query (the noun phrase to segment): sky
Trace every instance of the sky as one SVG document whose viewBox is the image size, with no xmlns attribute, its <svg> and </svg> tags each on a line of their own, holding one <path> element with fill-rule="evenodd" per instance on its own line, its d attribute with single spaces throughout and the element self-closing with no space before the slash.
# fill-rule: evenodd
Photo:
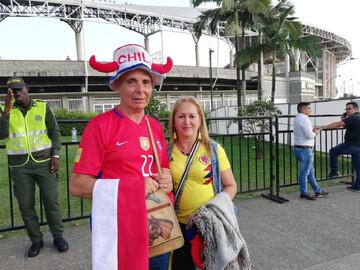
<svg viewBox="0 0 360 270">
<path fill-rule="evenodd" d="M 57 19 L 35 18 L 16 18 L 10 17 L 0 22 L 0 58 L 15 60 L 63 60 L 68 56 L 72 59 L 76 59 L 75 35 L 72 29 L 65 23 Z M 291 0 L 295 7 L 295 14 L 300 21 L 333 32 L 349 41 L 352 46 L 352 59 L 338 64 L 338 74 L 335 78 L 338 91 L 360 95 L 360 36 L 358 32 L 358 24 L 354 18 L 358 17 L 357 0 L 334 1 L 322 0 Z M 140 35 L 116 25 L 101 23 L 86 22 L 84 25 L 85 53 L 86 60 L 94 53 L 99 60 L 110 61 L 114 50 L 121 45 L 128 43 L 134 43 L 143 44 L 143 37 Z M 172 56 L 175 65 L 195 65 L 194 47 L 192 38 L 190 34 L 184 34 L 165 32 L 163 36 L 164 43 L 164 56 Z M 208 51 L 210 47 L 214 50 L 214 65 L 223 66 L 229 61 L 228 48 L 225 43 L 205 37 L 200 39 L 200 65 L 205 66 L 209 65 Z M 190 6 L 190 0 L 126 0 L 128 4 L 169 6 Z M 155 55 L 161 51 L 161 37 L 159 33 L 150 37 L 150 52 Z M 120 4 L 126 1 L 115 0 Z M 224 55 L 223 51 L 228 52 Z"/>
</svg>

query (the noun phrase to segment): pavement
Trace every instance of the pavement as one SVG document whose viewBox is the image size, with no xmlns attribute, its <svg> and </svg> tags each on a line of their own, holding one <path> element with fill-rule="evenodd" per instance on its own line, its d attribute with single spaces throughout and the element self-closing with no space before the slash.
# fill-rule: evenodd
<svg viewBox="0 0 360 270">
<path fill-rule="evenodd" d="M 235 202 L 240 209 L 238 218 L 240 229 L 247 243 L 250 253 L 251 259 L 256 270 L 360 270 L 360 213 L 359 209 L 360 203 L 360 194 L 346 189 L 343 185 L 326 188 L 333 194 L 328 197 L 311 201 L 300 199 L 298 193 L 282 194 L 289 202 L 281 204 L 273 202 L 261 197 Z M 45 246 L 36 258 L 26 258 L 26 251 L 30 244 L 26 236 L 16 236 L 0 240 L 0 270 L 56 270 L 69 269 L 74 270 L 91 269 L 91 237 L 88 226 L 78 226 L 65 229 L 64 237 L 68 240 L 70 247 L 69 251 L 65 253 L 59 253 L 53 248 L 51 236 L 48 232 L 44 233 Z"/>
</svg>

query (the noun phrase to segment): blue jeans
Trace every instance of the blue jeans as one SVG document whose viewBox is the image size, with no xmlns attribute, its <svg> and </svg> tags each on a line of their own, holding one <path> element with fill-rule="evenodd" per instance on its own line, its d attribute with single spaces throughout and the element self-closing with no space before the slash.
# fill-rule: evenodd
<svg viewBox="0 0 360 270">
<path fill-rule="evenodd" d="M 299 170 L 299 179 L 298 179 L 300 187 L 300 193 L 302 194 L 306 194 L 308 193 L 307 188 L 307 182 L 309 182 L 314 192 L 320 192 L 321 190 L 317 183 L 317 182 L 314 175 L 314 168 L 313 164 L 314 156 L 312 149 L 308 149 L 296 148 L 295 146 L 294 153 L 296 157 L 299 162 L 300 167 Z"/>
<path fill-rule="evenodd" d="M 149 259 L 149 270 L 168 270 L 169 265 L 170 253 L 165 253 Z"/>
<path fill-rule="evenodd" d="M 360 188 L 360 146 L 355 146 L 345 143 L 341 143 L 335 147 L 331 148 L 329 152 L 330 158 L 330 167 L 332 172 L 337 172 L 339 167 L 337 158 L 339 155 L 350 154 L 351 154 L 352 160 L 352 165 L 356 173 L 356 179 L 354 185 L 353 183 L 353 187 L 358 188 Z"/>
</svg>

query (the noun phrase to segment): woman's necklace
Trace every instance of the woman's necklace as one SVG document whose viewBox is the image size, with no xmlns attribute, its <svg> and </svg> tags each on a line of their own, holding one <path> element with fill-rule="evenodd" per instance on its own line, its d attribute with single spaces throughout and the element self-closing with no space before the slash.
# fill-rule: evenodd
<svg viewBox="0 0 360 270">
<path fill-rule="evenodd" d="M 194 141 L 189 147 L 188 145 L 184 146 L 179 144 L 181 143 L 177 142 L 176 141 L 176 145 L 178 149 L 179 149 L 181 153 L 185 155 L 189 155 L 191 150 L 194 143 Z"/>
</svg>

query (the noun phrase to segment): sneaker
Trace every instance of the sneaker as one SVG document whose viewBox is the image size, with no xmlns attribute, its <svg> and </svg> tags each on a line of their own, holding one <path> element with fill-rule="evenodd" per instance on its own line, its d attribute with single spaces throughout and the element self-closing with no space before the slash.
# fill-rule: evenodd
<svg viewBox="0 0 360 270">
<path fill-rule="evenodd" d="M 357 188 L 353 186 L 347 186 L 347 189 L 351 190 L 355 192 L 360 192 L 360 188 Z"/>
<path fill-rule="evenodd" d="M 340 177 L 341 175 L 339 171 L 330 171 L 330 172 L 327 177 L 330 178 L 336 177 Z"/>
<path fill-rule="evenodd" d="M 319 198 L 330 195 L 330 193 L 323 190 L 319 191 L 321 192 L 315 192 L 315 197 L 318 198 Z"/>
<path fill-rule="evenodd" d="M 306 199 L 309 200 L 316 200 L 316 198 L 315 197 L 310 195 L 311 194 L 306 193 L 308 194 L 300 194 L 300 198 Z"/>
</svg>

